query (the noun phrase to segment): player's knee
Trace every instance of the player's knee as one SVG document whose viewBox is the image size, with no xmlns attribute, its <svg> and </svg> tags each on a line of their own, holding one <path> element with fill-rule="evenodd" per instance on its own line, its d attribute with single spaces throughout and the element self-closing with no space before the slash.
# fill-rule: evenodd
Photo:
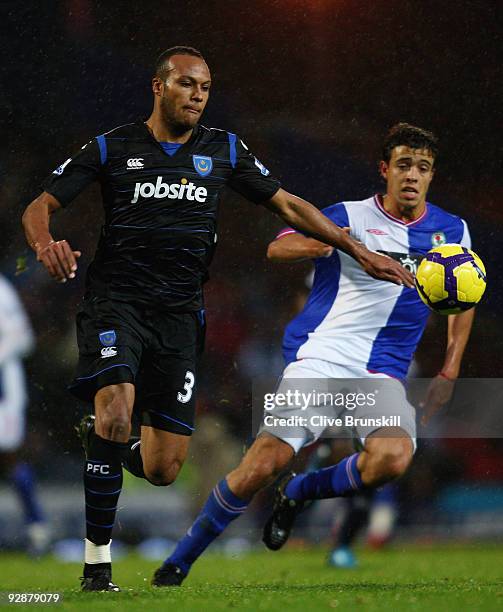
<svg viewBox="0 0 503 612">
<path fill-rule="evenodd" d="M 96 422 L 96 433 L 102 437 L 115 442 L 127 442 L 131 432 L 131 418 L 127 398 L 122 391 L 107 387 L 100 390 L 96 396 L 95 404 Z"/>
<path fill-rule="evenodd" d="M 412 451 L 409 451 L 404 445 L 400 445 L 395 448 L 389 447 L 375 454 L 372 462 L 374 465 L 374 476 L 379 483 L 396 479 L 403 475 L 409 466 L 412 458 Z"/>
<path fill-rule="evenodd" d="M 110 440 L 126 442 L 129 438 L 131 429 L 130 419 L 127 411 L 106 411 L 99 419 L 99 430 L 97 427 L 97 433 L 103 437 Z"/>
<path fill-rule="evenodd" d="M 131 430 L 131 414 L 133 398 L 132 391 L 132 385 L 112 385 L 103 388 L 98 391 L 95 398 L 96 433 L 104 438 L 119 442 L 126 442 L 129 438 Z"/>
<path fill-rule="evenodd" d="M 156 486 L 169 486 L 175 481 L 182 466 L 183 462 L 175 460 L 168 465 L 164 466 L 151 466 L 153 467 L 144 466 L 145 475 L 150 483 Z"/>
<path fill-rule="evenodd" d="M 171 476 L 167 474 L 163 471 L 153 471 L 149 472 L 146 472 L 146 476 L 148 481 L 155 486 L 162 487 L 168 486 L 172 484 L 176 478 Z"/>
<path fill-rule="evenodd" d="M 390 479 L 396 479 L 403 475 L 409 466 L 411 458 L 406 452 L 393 452 L 385 455 L 382 462 L 384 474 Z"/>
</svg>

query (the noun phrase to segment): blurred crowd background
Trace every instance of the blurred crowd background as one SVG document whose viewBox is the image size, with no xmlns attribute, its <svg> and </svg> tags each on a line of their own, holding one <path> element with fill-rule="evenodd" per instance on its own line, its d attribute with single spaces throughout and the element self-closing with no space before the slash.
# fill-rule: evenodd
<svg viewBox="0 0 503 612">
<path fill-rule="evenodd" d="M 237 132 L 284 187 L 321 207 L 346 199 L 363 199 L 383 189 L 377 171 L 383 137 L 391 125 L 402 120 L 435 131 L 442 142 L 429 200 L 467 219 L 475 249 L 485 262 L 489 281 L 464 360 L 462 377 L 500 377 L 503 342 L 502 283 L 498 265 L 503 260 L 501 156 L 501 42 L 496 3 L 470 0 L 455 2 L 375 0 L 371 3 L 348 0 L 214 0 L 198 1 L 65 0 L 0 4 L 2 22 L 0 196 L 0 270 L 18 289 L 35 329 L 38 345 L 27 362 L 30 399 L 27 437 L 23 453 L 36 469 L 43 501 L 59 534 L 82 537 L 81 449 L 72 429 L 86 409 L 65 390 L 77 359 L 73 318 L 83 294 L 84 271 L 92 259 L 102 220 L 99 187 L 91 187 L 53 221 L 53 235 L 83 252 L 77 279 L 62 286 L 52 282 L 25 244 L 20 221 L 24 208 L 38 193 L 41 180 L 93 136 L 151 113 L 150 79 L 157 54 L 176 44 L 192 45 L 202 51 L 212 71 L 213 87 L 203 124 Z M 281 339 L 283 328 L 302 304 L 310 264 L 276 265 L 266 262 L 266 248 L 282 224 L 272 215 L 228 190 L 220 204 L 219 245 L 206 289 L 208 332 L 198 399 L 199 422 L 190 459 L 179 482 L 168 490 L 144 488 L 142 483 L 127 480 L 123 516 L 136 512 L 136 522 L 122 519 L 115 537 L 134 540 L 153 531 L 174 538 L 189 525 L 184 509 L 197 510 L 214 483 L 239 459 L 251 433 L 250 399 L 252 378 L 282 372 Z M 400 487 L 402 535 L 503 535 L 503 442 L 496 440 L 430 440 L 420 443 L 414 466 Z M 435 375 L 442 363 L 447 321 L 433 315 L 415 361 L 421 376 Z M 13 502 L 2 488 L 0 544 L 12 545 Z M 146 522 L 145 495 L 150 495 L 153 516 Z M 330 523 L 329 518 L 317 517 L 317 527 Z M 318 528 L 316 538 L 329 533 Z"/>
</svg>

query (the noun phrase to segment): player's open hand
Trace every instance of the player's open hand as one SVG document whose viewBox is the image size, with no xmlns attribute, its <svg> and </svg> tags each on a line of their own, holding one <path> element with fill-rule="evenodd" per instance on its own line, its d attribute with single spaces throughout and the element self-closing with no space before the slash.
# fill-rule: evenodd
<svg viewBox="0 0 503 612">
<path fill-rule="evenodd" d="M 65 239 L 60 241 L 52 241 L 45 246 L 39 246 L 36 252 L 37 260 L 43 264 L 53 279 L 63 283 L 70 279 L 75 278 L 75 274 L 77 270 L 77 260 L 81 255 L 81 251 L 73 251 Z"/>
<path fill-rule="evenodd" d="M 423 410 L 423 414 L 421 418 L 421 423 L 424 427 L 429 423 L 430 419 L 446 404 L 450 401 L 454 389 L 455 381 L 448 379 L 441 375 L 437 375 L 430 383 L 426 393 L 426 399 L 418 405 Z"/>
<path fill-rule="evenodd" d="M 369 251 L 365 254 L 365 258 L 360 262 L 363 268 L 368 274 L 374 278 L 391 282 L 400 285 L 404 285 L 410 288 L 414 288 L 414 278 L 411 272 L 389 256 L 383 255 Z"/>
</svg>

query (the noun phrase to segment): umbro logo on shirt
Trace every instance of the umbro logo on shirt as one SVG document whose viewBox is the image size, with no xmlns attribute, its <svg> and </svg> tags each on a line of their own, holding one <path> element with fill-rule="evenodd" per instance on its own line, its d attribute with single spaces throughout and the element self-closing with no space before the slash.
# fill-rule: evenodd
<svg viewBox="0 0 503 612">
<path fill-rule="evenodd" d="M 370 229 L 365 230 L 368 232 L 375 235 L 388 235 L 388 233 L 379 229 L 370 228 Z"/>
<path fill-rule="evenodd" d="M 143 158 L 131 158 L 127 160 L 127 169 L 139 169 L 144 167 L 143 160 Z"/>
</svg>

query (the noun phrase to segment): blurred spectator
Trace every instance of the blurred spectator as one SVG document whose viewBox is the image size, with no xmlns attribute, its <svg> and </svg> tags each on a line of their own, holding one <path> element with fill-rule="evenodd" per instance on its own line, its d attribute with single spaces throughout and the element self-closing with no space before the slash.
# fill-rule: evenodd
<svg viewBox="0 0 503 612">
<path fill-rule="evenodd" d="M 20 452 L 25 433 L 26 388 L 21 358 L 32 348 L 33 338 L 31 328 L 22 306 L 13 288 L 6 279 L 0 276 L 0 465 L 17 495 L 25 517 L 27 546 L 30 554 L 39 555 L 45 552 L 49 543 L 49 530 L 36 495 L 34 474 L 30 465 L 22 460 Z"/>
</svg>

